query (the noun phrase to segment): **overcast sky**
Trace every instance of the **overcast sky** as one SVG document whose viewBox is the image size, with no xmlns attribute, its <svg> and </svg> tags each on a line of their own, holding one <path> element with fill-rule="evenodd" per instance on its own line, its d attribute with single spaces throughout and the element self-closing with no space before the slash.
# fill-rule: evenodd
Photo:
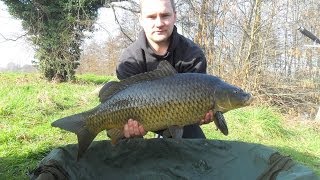
<svg viewBox="0 0 320 180">
<path fill-rule="evenodd" d="M 0 61 L 0 67 L 6 67 L 6 65 L 10 62 L 12 62 L 18 64 L 30 64 L 33 59 L 34 52 L 32 46 L 27 42 L 25 38 L 20 38 L 16 41 L 8 40 L 5 39 L 15 39 L 25 33 L 22 29 L 21 25 L 21 21 L 13 18 L 14 17 L 11 17 L 7 11 L 7 8 L 1 0 L 0 2 L 0 34 L 1 32 L 0 39 L 0 52 L 1 56 Z"/>
<path fill-rule="evenodd" d="M 0 62 L 0 67 L 6 67 L 9 62 L 12 62 L 21 65 L 27 64 L 31 64 L 32 60 L 34 60 L 34 52 L 32 44 L 25 39 L 27 38 L 22 37 L 15 41 L 6 39 L 14 39 L 26 33 L 22 30 L 21 21 L 14 18 L 7 12 L 7 8 L 5 4 L 1 1 L 0 2 Z M 96 31 L 93 36 L 93 41 L 102 41 L 108 38 L 109 35 L 112 35 L 112 32 L 118 31 L 118 27 L 115 23 L 113 14 L 111 10 L 106 8 L 99 8 L 99 14 L 96 25 Z"/>
</svg>

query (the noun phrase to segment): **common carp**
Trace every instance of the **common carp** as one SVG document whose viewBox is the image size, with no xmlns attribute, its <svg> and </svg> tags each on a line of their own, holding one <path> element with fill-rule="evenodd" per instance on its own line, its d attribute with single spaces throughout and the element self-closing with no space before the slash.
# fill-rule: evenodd
<svg viewBox="0 0 320 180">
<path fill-rule="evenodd" d="M 225 82 L 219 78 L 211 75 L 198 73 L 177 73 L 175 69 L 166 61 L 161 61 L 156 70 L 136 75 L 125 79 L 119 82 L 115 81 L 108 82 L 99 92 L 100 105 L 88 111 L 66 117 L 53 122 L 52 126 L 61 128 L 76 134 L 78 139 L 78 159 L 82 156 L 97 135 L 101 131 L 106 130 L 112 141 L 115 142 L 124 137 L 123 132 L 124 124 L 131 118 L 136 120 L 143 126 L 146 131 L 154 131 L 169 129 L 174 138 L 178 138 L 182 136 L 183 126 L 198 123 L 208 111 L 212 110 L 214 115 L 214 121 L 219 129 L 226 135 L 228 132 L 227 126 L 222 114 L 230 110 L 242 107 L 250 104 L 252 98 L 250 94 L 245 92 L 241 89 Z"/>
</svg>

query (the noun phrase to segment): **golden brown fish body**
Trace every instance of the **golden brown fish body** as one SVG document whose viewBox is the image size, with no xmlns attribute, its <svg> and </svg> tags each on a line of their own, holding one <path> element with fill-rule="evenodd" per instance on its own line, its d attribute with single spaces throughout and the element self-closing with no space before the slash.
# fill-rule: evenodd
<svg viewBox="0 0 320 180">
<path fill-rule="evenodd" d="M 168 128 L 168 126 L 175 125 L 183 126 L 187 124 L 192 124 L 202 119 L 206 112 L 207 112 L 214 107 L 214 96 L 210 96 L 210 90 L 204 86 L 205 82 L 202 78 L 203 74 L 195 74 L 190 73 L 189 75 L 185 74 L 178 74 L 173 77 L 164 78 L 142 83 L 135 84 L 118 93 L 100 105 L 95 109 L 95 113 L 89 114 L 85 125 L 93 132 L 99 132 L 105 129 L 121 129 L 130 117 L 131 118 L 138 120 L 143 126 L 146 131 L 154 131 Z"/>
<path fill-rule="evenodd" d="M 137 120 L 143 126 L 146 131 L 154 131 L 166 129 L 175 126 L 183 126 L 196 123 L 210 110 L 223 113 L 233 109 L 245 106 L 250 102 L 251 98 L 250 94 L 246 93 L 241 89 L 231 85 L 214 76 L 197 73 L 176 73 L 172 66 L 166 62 L 161 62 L 157 70 L 131 77 L 119 82 L 111 82 L 106 84 L 101 90 L 99 95 L 101 104 L 95 108 L 89 111 L 57 120 L 52 125 L 78 134 L 79 148 L 78 158 L 82 155 L 98 133 L 106 129 L 110 138 L 116 140 L 123 137 L 123 128 L 125 123 L 131 118 Z"/>
</svg>

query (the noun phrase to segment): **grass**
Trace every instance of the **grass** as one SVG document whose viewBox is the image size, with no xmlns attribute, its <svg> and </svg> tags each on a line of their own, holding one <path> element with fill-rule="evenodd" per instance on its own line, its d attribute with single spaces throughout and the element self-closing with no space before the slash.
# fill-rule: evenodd
<svg viewBox="0 0 320 180">
<path fill-rule="evenodd" d="M 99 104 L 96 93 L 96 88 L 114 77 L 109 77 L 89 75 L 84 75 L 78 76 L 78 80 L 74 82 L 57 84 L 53 83 L 49 83 L 42 79 L 36 74 L 0 73 L 0 179 L 27 179 L 26 173 L 30 170 L 36 167 L 37 163 L 49 152 L 54 148 L 70 143 L 77 143 L 75 135 L 50 126 L 51 122 L 59 118 L 87 110 Z M 290 155 L 293 159 L 311 168 L 320 176 L 320 135 L 319 124 L 313 126 L 309 124 L 294 122 L 286 120 L 276 109 L 258 106 L 259 107 L 249 107 L 231 111 L 225 114 L 229 128 L 229 136 L 224 136 L 218 131 L 216 131 L 214 124 L 204 125 L 203 128 L 207 137 L 211 139 L 237 140 L 247 142 L 257 143 L 272 147 L 284 154 Z M 104 139 L 106 134 L 101 132 L 97 139 Z M 149 132 L 148 137 L 152 136 Z"/>
<path fill-rule="evenodd" d="M 0 93 L 0 159 L 0 179 L 11 179 L 15 177 L 18 179 L 26 179 L 25 173 L 29 169 L 33 169 L 42 157 L 55 147 L 59 146 L 66 143 L 72 143 L 76 142 L 76 137 L 69 133 L 63 132 L 56 128 L 50 126 L 51 122 L 61 117 L 86 110 L 98 104 L 98 100 L 93 92 L 97 88 L 96 81 L 85 83 L 63 83 L 59 84 L 49 83 L 41 79 L 38 75 L 32 74 L 23 74 L 7 73 L 5 74 L 0 74 L 0 84 L 1 88 Z"/>
<path fill-rule="evenodd" d="M 116 80 L 116 77 L 110 76 L 106 76 L 90 74 L 80 74 L 82 75 L 77 75 L 77 81 L 80 82 L 88 82 L 98 84 L 102 84 L 111 80 Z"/>
</svg>

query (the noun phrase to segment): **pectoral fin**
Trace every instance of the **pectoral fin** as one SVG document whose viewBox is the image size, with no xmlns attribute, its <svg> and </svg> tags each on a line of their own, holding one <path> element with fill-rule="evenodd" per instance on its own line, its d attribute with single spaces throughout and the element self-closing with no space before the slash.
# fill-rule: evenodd
<svg viewBox="0 0 320 180">
<path fill-rule="evenodd" d="M 217 111 L 214 116 L 214 122 L 217 127 L 224 135 L 228 135 L 228 129 L 227 124 L 224 117 L 222 112 L 218 111 Z"/>
</svg>

